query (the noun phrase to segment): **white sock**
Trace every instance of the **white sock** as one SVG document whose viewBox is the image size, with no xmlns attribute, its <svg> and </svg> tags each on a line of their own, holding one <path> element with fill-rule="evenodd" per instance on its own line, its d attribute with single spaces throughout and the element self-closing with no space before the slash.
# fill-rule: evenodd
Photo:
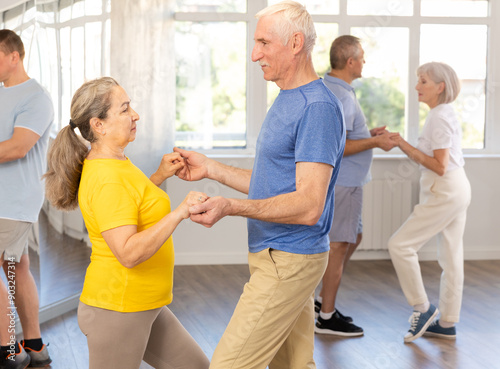
<svg viewBox="0 0 500 369">
<path fill-rule="evenodd" d="M 335 313 L 335 309 L 334 311 L 329 313 L 325 313 L 322 311 L 320 311 L 319 315 L 323 320 L 327 320 L 331 319 L 334 313 Z"/>
<path fill-rule="evenodd" d="M 315 299 L 320 303 L 322 303 L 322 298 L 323 297 L 319 296 Z"/>
<path fill-rule="evenodd" d="M 426 303 L 415 305 L 413 307 L 414 310 L 419 312 L 424 313 L 428 311 L 430 307 L 430 303 L 428 300 Z"/>
<path fill-rule="evenodd" d="M 438 322 L 439 325 L 443 328 L 450 328 L 454 326 L 455 324 L 454 322 L 450 322 L 444 321 L 440 319 Z"/>
</svg>

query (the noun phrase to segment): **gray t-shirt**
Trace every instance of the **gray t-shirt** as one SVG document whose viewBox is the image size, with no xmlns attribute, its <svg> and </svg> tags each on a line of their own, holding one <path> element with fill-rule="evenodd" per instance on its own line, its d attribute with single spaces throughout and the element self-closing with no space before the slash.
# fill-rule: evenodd
<svg viewBox="0 0 500 369">
<path fill-rule="evenodd" d="M 10 87 L 0 86 L 0 142 L 5 141 L 11 138 L 16 127 L 26 128 L 38 134 L 40 138 L 24 158 L 0 164 L 0 218 L 30 222 L 36 222 L 44 199 L 44 185 L 41 179 L 46 170 L 46 155 L 50 130 L 54 117 L 53 105 L 49 94 L 34 78 L 23 83 Z"/>
<path fill-rule="evenodd" d="M 343 80 L 326 74 L 324 78 L 324 83 L 337 97 L 341 101 L 343 108 L 346 131 L 346 140 L 358 140 L 372 137 L 366 124 L 366 120 L 355 94 L 354 88 Z M 366 150 L 356 154 L 343 157 L 337 184 L 346 187 L 358 187 L 362 186 L 371 180 L 370 170 L 373 156 L 372 150 Z"/>
</svg>

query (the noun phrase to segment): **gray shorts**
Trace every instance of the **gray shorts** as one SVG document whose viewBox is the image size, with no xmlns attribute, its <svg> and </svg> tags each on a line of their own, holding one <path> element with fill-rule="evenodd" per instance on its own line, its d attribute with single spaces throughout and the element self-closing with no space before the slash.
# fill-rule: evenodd
<svg viewBox="0 0 500 369">
<path fill-rule="evenodd" d="M 17 262 L 20 262 L 21 256 L 28 253 L 28 243 L 29 235 L 32 230 L 33 223 L 0 218 L 0 258 L 2 255 L 4 260 L 8 260 L 12 258 Z"/>
<path fill-rule="evenodd" d="M 341 242 L 356 243 L 357 235 L 362 233 L 362 209 L 363 187 L 351 187 L 335 186 L 334 212 L 334 216 L 331 230 L 329 234 L 330 242 Z"/>
</svg>

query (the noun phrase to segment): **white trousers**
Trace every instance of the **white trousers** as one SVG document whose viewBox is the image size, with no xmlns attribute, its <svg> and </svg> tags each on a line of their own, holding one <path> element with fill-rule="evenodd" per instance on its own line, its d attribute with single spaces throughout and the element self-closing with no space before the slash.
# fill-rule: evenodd
<svg viewBox="0 0 500 369">
<path fill-rule="evenodd" d="M 404 294 L 409 304 L 413 306 L 427 302 L 428 298 L 424 286 L 417 253 L 420 248 L 435 235 L 439 235 L 438 244 L 438 261 L 443 271 L 441 276 L 439 300 L 439 308 L 442 320 L 450 322 L 458 322 L 461 308 L 464 276 L 463 259 L 463 236 L 466 220 L 466 213 L 471 197 L 470 185 L 462 167 L 446 173 L 441 177 L 431 171 L 423 170 L 420 182 L 420 201 L 404 224 L 396 231 L 389 241 L 389 251 Z"/>
</svg>

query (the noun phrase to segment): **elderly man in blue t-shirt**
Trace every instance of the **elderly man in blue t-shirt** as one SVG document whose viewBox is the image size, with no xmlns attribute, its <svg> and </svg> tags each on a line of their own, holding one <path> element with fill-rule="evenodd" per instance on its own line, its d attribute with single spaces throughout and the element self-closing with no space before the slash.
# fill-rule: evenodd
<svg viewBox="0 0 500 369">
<path fill-rule="evenodd" d="M 250 280 L 246 285 L 229 324 L 214 353 L 210 367 L 220 369 L 228 368 L 243 369 L 272 367 L 276 369 L 303 368 L 315 368 L 313 356 L 314 342 L 314 322 L 313 293 L 327 266 L 329 243 L 328 236 L 333 216 L 334 189 L 345 145 L 345 131 L 340 103 L 314 71 L 310 55 L 316 36 L 312 19 L 303 6 L 293 1 L 286 1 L 268 7 L 257 14 L 258 21 L 254 37 L 255 43 L 251 59 L 260 64 L 266 80 L 275 82 L 281 90 L 265 119 L 257 141 L 256 154 L 253 171 L 226 166 L 197 153 L 175 148 L 184 158 L 187 166 L 177 175 L 185 180 L 213 179 L 249 195 L 247 199 L 230 199 L 217 196 L 191 208 L 191 220 L 210 227 L 224 216 L 243 216 L 248 218 Z"/>
<path fill-rule="evenodd" d="M 369 130 L 366 124 L 366 120 L 351 84 L 354 80 L 361 77 L 363 66 L 365 62 L 363 49 L 358 38 L 348 35 L 338 37 L 332 42 L 330 53 L 331 71 L 325 75 L 325 85 L 339 98 L 342 103 L 347 134 L 345 150 L 341 168 L 335 188 L 335 213 L 331 230 L 329 235 L 330 241 L 330 252 L 328 266 L 322 281 L 322 289 L 315 303 L 315 311 L 319 314 L 315 329 L 317 333 L 345 336 L 358 336 L 363 335 L 363 329 L 352 323 L 352 317 L 342 315 L 335 306 L 337 292 L 339 288 L 343 269 L 362 240 L 362 222 L 361 218 L 362 208 L 363 185 L 371 180 L 370 169 L 372 161 L 372 149 L 377 147 L 387 151 L 396 146 L 390 138 L 399 134 L 386 131 L 385 126 Z"/>
</svg>

